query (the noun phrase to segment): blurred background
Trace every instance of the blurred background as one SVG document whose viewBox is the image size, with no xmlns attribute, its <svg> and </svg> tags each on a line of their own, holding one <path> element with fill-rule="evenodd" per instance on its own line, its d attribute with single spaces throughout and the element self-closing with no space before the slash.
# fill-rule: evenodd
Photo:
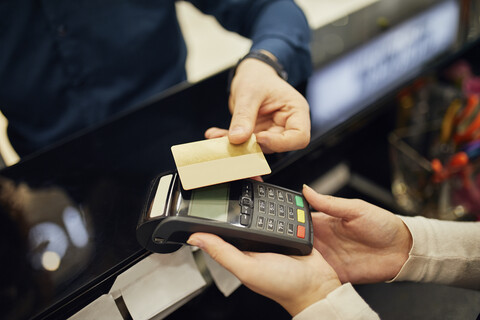
<svg viewBox="0 0 480 320">
<path fill-rule="evenodd" d="M 188 2 L 180 1 L 176 3 L 178 16 L 188 49 L 187 63 L 186 65 L 188 81 L 193 82 L 198 81 L 235 64 L 237 60 L 248 52 L 251 41 L 235 33 L 226 31 L 213 17 L 205 15 Z M 334 21 L 379 0 L 297 0 L 298 5 L 303 9 L 312 28 L 316 28 Z M 20 159 L 11 146 L 6 135 L 7 121 L 0 111 L 0 153 L 3 157 L 6 164 L 10 165 L 15 163 Z"/>
</svg>

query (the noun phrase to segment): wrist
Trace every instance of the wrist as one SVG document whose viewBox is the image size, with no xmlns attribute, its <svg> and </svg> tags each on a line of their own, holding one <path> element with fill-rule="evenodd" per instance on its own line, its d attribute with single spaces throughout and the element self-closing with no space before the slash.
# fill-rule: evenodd
<svg viewBox="0 0 480 320">
<path fill-rule="evenodd" d="M 390 277 L 386 280 L 393 281 L 397 276 L 400 272 L 408 259 L 413 245 L 413 238 L 410 231 L 406 225 L 400 217 L 396 217 L 399 221 L 399 230 L 397 238 L 399 239 L 396 247 L 395 248 L 396 253 L 395 263 L 392 263 L 392 271 Z"/>
<path fill-rule="evenodd" d="M 265 75 L 267 74 L 273 77 L 278 77 L 278 75 L 274 69 L 270 66 L 259 60 L 258 60 L 252 58 L 248 58 L 243 60 L 237 67 L 235 75 L 240 77 L 249 76 L 258 77 L 258 75 Z"/>
<path fill-rule="evenodd" d="M 400 229 L 400 234 L 401 234 L 400 238 L 402 239 L 399 252 L 400 252 L 400 257 L 399 261 L 402 267 L 408 259 L 411 250 L 413 245 L 413 238 L 411 233 L 409 229 L 405 223 L 404 224 L 403 220 L 397 217 L 400 221 L 401 226 Z"/>
<path fill-rule="evenodd" d="M 238 61 L 236 65 L 231 69 L 229 74 L 227 88 L 230 92 L 232 82 L 237 73 L 240 73 L 240 69 L 244 69 L 244 66 L 250 64 L 254 61 L 256 65 L 263 65 L 267 67 L 266 70 L 270 69 L 274 72 L 281 78 L 286 81 L 288 79 L 288 75 L 278 60 L 273 54 L 265 50 L 262 49 L 258 50 L 254 50 L 248 53 Z"/>
<path fill-rule="evenodd" d="M 285 310 L 293 317 L 308 307 L 317 302 L 324 299 L 332 292 L 338 288 L 342 285 L 338 278 L 333 278 L 329 280 L 324 282 L 320 286 L 311 292 L 304 295 L 297 296 L 296 298 L 290 300 L 283 303 L 280 303 Z"/>
<path fill-rule="evenodd" d="M 288 75 L 283 66 L 273 54 L 265 50 L 261 49 L 259 50 L 254 50 L 250 52 L 241 59 L 237 64 L 237 66 L 241 64 L 244 60 L 251 59 L 259 61 L 271 67 L 278 75 L 278 76 L 284 80 L 288 80 Z"/>
</svg>

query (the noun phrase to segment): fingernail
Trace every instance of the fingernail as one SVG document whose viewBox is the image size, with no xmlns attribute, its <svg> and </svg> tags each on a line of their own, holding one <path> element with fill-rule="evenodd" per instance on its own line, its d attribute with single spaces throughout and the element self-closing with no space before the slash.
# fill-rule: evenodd
<svg viewBox="0 0 480 320">
<path fill-rule="evenodd" d="M 242 127 L 240 126 L 236 126 L 234 127 L 229 130 L 230 135 L 241 135 L 245 133 L 245 129 Z"/>
<path fill-rule="evenodd" d="M 200 249 L 203 248 L 203 242 L 199 239 L 195 237 L 190 237 L 187 241 L 188 244 L 190 245 L 199 247 Z"/>
</svg>

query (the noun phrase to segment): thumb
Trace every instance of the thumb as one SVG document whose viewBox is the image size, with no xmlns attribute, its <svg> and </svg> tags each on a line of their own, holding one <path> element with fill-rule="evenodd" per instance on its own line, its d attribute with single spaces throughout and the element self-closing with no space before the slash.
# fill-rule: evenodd
<svg viewBox="0 0 480 320">
<path fill-rule="evenodd" d="M 328 195 L 324 195 L 320 194 L 315 191 L 310 187 L 304 184 L 303 187 L 303 193 L 306 199 L 312 207 L 316 210 L 324 213 L 330 216 L 340 218 L 347 221 L 351 221 L 359 216 L 360 208 L 355 204 L 355 200 L 340 198 Z"/>
<path fill-rule="evenodd" d="M 245 142 L 252 135 L 261 103 L 261 100 L 255 98 L 249 93 L 244 93 L 230 100 L 233 102 L 232 110 L 233 109 L 232 119 L 230 124 L 228 136 L 231 143 L 238 144 Z"/>
<path fill-rule="evenodd" d="M 231 272 L 236 275 L 242 270 L 248 270 L 248 266 L 251 258 L 239 250 L 216 235 L 205 233 L 195 233 L 190 236 L 187 243 L 198 247 L 209 255 L 217 262 Z"/>
</svg>

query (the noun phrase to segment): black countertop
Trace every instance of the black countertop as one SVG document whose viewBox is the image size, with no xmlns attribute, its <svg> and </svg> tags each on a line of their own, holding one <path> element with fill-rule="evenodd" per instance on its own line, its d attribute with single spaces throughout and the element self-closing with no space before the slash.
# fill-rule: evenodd
<svg viewBox="0 0 480 320">
<path fill-rule="evenodd" d="M 182 84 L 109 122 L 85 131 L 50 148 L 26 158 L 17 164 L 0 171 L 0 201 L 2 237 L 1 255 L 5 261 L 1 266 L 1 296 L 2 312 L 8 318 L 21 319 L 33 316 L 56 304 L 60 306 L 71 305 L 67 310 L 73 310 L 79 306 L 74 300 L 83 299 L 87 302 L 92 296 L 107 292 L 113 280 L 110 276 L 134 262 L 145 254 L 135 239 L 135 230 L 150 182 L 155 175 L 175 168 L 170 149 L 172 145 L 203 139 L 203 132 L 211 126 L 228 127 L 230 117 L 227 106 L 226 73 L 222 73 L 194 85 Z"/>
</svg>

